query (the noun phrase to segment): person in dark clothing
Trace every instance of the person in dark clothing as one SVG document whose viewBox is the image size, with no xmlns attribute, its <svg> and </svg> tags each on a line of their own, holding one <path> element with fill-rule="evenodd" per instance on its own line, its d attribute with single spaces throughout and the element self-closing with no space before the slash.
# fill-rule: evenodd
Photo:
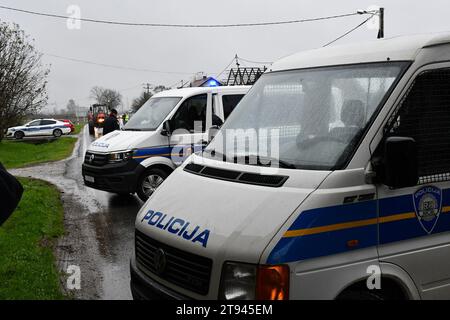
<svg viewBox="0 0 450 320">
<path fill-rule="evenodd" d="M 120 128 L 119 123 L 117 117 L 117 110 L 113 109 L 112 109 L 108 118 L 105 120 L 103 128 L 103 135 L 105 135 L 116 130 L 119 130 Z"/>
<path fill-rule="evenodd" d="M 15 177 L 8 173 L 1 163 L 0 164 L 0 220 L 0 226 L 6 221 L 13 212 L 17 206 L 22 196 L 23 188 L 19 181 Z"/>
</svg>

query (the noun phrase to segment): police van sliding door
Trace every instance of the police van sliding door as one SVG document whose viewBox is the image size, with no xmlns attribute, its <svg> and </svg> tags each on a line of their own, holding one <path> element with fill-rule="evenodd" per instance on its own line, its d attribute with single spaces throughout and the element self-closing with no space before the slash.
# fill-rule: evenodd
<svg viewBox="0 0 450 320">
<path fill-rule="evenodd" d="M 416 141 L 419 178 L 417 185 L 405 188 L 391 189 L 384 185 L 378 185 L 379 211 L 379 249 L 380 261 L 391 263 L 403 268 L 412 278 L 423 299 L 437 299 L 450 298 L 450 65 L 441 65 L 437 68 L 430 66 L 420 71 L 386 128 L 388 136 L 411 137 Z"/>
</svg>

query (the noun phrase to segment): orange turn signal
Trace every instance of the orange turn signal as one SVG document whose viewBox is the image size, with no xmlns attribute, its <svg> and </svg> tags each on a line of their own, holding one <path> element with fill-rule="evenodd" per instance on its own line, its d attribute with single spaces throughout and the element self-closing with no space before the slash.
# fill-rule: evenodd
<svg viewBox="0 0 450 320">
<path fill-rule="evenodd" d="M 262 265 L 258 266 L 257 275 L 256 299 L 261 300 L 285 300 L 289 299 L 289 267 L 286 265 Z"/>
</svg>

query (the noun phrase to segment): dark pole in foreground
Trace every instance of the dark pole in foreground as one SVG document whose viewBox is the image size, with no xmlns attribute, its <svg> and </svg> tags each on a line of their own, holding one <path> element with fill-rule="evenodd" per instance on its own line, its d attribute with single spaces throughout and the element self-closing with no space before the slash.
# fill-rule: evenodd
<svg viewBox="0 0 450 320">
<path fill-rule="evenodd" d="M 377 38 L 380 39 L 380 38 L 384 38 L 384 9 L 383 7 L 379 9 L 379 30 Z"/>
</svg>

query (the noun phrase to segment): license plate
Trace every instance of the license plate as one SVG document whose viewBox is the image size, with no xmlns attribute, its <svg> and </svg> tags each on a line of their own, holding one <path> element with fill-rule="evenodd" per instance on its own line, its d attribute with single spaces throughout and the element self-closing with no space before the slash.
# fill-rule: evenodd
<svg viewBox="0 0 450 320">
<path fill-rule="evenodd" d="M 94 177 L 89 176 L 85 176 L 85 180 L 88 182 L 94 183 L 95 181 Z"/>
</svg>

